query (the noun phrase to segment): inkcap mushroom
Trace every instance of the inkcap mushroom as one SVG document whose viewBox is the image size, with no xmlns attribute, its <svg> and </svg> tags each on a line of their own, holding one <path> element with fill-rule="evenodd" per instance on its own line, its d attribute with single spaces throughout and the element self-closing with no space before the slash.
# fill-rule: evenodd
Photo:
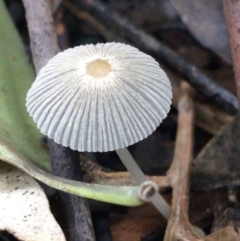
<svg viewBox="0 0 240 241">
<path fill-rule="evenodd" d="M 170 82 L 164 71 L 160 68 L 158 63 L 150 56 L 129 45 L 118 43 L 92 44 L 68 49 L 58 54 L 49 61 L 46 66 L 42 68 L 27 95 L 27 110 L 33 118 L 41 132 L 59 144 L 81 152 L 105 152 L 115 150 L 123 163 L 133 176 L 137 184 L 151 184 L 153 188 L 157 190 L 156 184 L 148 181 L 128 151 L 126 147 L 135 143 L 149 136 L 159 125 L 169 112 L 172 95 Z M 164 216 L 168 216 L 169 207 L 162 197 L 158 193 L 150 198 Z"/>
</svg>

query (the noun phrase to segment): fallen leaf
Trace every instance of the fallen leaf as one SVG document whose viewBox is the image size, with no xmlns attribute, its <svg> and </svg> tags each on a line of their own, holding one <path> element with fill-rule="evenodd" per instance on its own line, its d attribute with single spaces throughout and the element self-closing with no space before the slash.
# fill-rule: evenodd
<svg viewBox="0 0 240 241">
<path fill-rule="evenodd" d="M 240 239 L 240 228 L 235 228 L 231 226 L 228 226 L 228 227 L 221 229 L 220 230 L 213 233 L 209 235 L 205 238 L 205 241 L 239 241 Z"/>
<path fill-rule="evenodd" d="M 240 168 L 239 161 L 240 151 L 239 147 L 240 133 L 240 116 L 238 113 L 233 119 L 225 125 L 221 129 L 210 141 L 199 154 L 195 160 L 194 165 L 192 169 L 192 177 L 191 182 L 192 188 L 197 189 L 211 189 L 226 186 L 232 186 L 240 184 Z"/>
<path fill-rule="evenodd" d="M 1 162 L 0 167 L 0 230 L 5 230 L 12 234 L 20 240 L 29 241 L 66 241 L 63 233 L 50 211 L 47 198 L 40 186 L 34 179 L 18 169 L 8 164 Z"/>
<path fill-rule="evenodd" d="M 160 230 L 164 229 L 166 225 L 166 221 L 154 207 L 149 204 L 140 207 L 134 208 L 129 209 L 127 213 L 116 213 L 111 215 L 111 223 L 113 224 L 111 228 L 112 232 L 112 236 L 114 241 L 123 241 L 127 240 L 136 241 L 140 240 L 149 233 L 155 230 Z"/>
<path fill-rule="evenodd" d="M 213 51 L 227 62 L 232 63 L 231 53 L 229 40 L 223 10 L 222 1 L 218 0 L 170 0 L 170 1 L 174 7 L 179 13 L 182 20 L 186 25 L 189 30 L 198 41 L 204 46 L 212 50 Z"/>
</svg>

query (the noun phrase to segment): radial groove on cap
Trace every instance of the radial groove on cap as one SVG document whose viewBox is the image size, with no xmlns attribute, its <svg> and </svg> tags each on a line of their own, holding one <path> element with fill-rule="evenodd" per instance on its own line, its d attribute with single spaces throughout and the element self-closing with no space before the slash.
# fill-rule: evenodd
<svg viewBox="0 0 240 241">
<path fill-rule="evenodd" d="M 170 83 L 166 75 L 157 62 L 151 57 L 131 46 L 118 43 L 108 43 L 104 44 L 89 45 L 72 48 L 58 54 L 48 62 L 46 66 L 42 68 L 27 95 L 27 109 L 40 129 L 42 133 L 46 135 L 58 143 L 79 151 L 108 151 L 126 147 L 139 141 L 145 138 L 153 132 L 166 116 L 170 108 L 172 95 Z M 110 65 L 111 72 L 106 71 L 107 75 L 96 78 L 86 71 L 88 64 L 96 60 L 101 63 L 105 62 Z"/>
</svg>

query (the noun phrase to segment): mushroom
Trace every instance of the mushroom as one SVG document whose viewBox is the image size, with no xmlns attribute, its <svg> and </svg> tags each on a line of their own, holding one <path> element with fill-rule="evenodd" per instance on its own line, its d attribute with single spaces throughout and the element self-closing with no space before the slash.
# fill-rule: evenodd
<svg viewBox="0 0 240 241">
<path fill-rule="evenodd" d="M 33 118 L 41 132 L 59 144 L 81 152 L 105 152 L 115 150 L 123 163 L 134 178 L 137 184 L 150 184 L 132 157 L 126 147 L 135 143 L 149 136 L 159 125 L 169 112 L 172 95 L 170 82 L 164 71 L 160 68 L 158 63 L 150 56 L 129 45 L 119 43 L 93 44 L 71 48 L 59 53 L 48 62 L 46 66 L 42 68 L 27 95 L 27 110 Z M 164 216 L 168 215 L 169 207 L 162 197 L 156 194 L 151 199 Z M 150 183 L 154 190 L 158 190 L 154 183 Z"/>
</svg>

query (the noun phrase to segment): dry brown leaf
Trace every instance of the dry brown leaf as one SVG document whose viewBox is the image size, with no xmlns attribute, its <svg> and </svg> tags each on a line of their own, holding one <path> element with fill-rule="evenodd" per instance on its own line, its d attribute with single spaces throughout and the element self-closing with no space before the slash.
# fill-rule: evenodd
<svg viewBox="0 0 240 241">
<path fill-rule="evenodd" d="M 179 13 L 182 20 L 186 25 L 195 38 L 204 46 L 210 49 L 225 60 L 227 63 L 232 63 L 230 47 L 229 41 L 222 4 L 222 1 L 218 0 L 169 0 L 172 4 Z"/>
<path fill-rule="evenodd" d="M 124 241 L 129 240 L 134 241 L 138 241 L 148 234 L 156 230 L 161 230 L 166 226 L 166 221 L 154 207 L 149 204 L 140 207 L 129 209 L 127 213 L 119 214 L 112 214 L 111 221 L 113 224 L 111 228 L 113 240 L 116 241 Z"/>
<path fill-rule="evenodd" d="M 43 191 L 39 185 L 34 179 L 18 169 L 5 163 L 0 163 L 0 230 L 5 230 L 12 234 L 20 240 L 29 241 L 66 241 L 63 233 L 50 211 L 48 201 Z"/>
<path fill-rule="evenodd" d="M 231 226 L 228 226 L 228 227 L 221 229 L 220 230 L 213 233 L 209 235 L 205 238 L 205 241 L 239 241 L 240 239 L 240 228 L 235 228 Z"/>
<path fill-rule="evenodd" d="M 194 189 L 211 189 L 220 187 L 225 186 L 230 186 L 239 185 L 240 181 L 240 171 L 239 160 L 240 150 L 238 145 L 240 137 L 240 115 L 238 114 L 229 122 L 223 127 L 221 129 L 203 149 L 199 154 L 195 160 L 195 163 L 192 169 L 192 178 L 191 182 Z"/>
</svg>

